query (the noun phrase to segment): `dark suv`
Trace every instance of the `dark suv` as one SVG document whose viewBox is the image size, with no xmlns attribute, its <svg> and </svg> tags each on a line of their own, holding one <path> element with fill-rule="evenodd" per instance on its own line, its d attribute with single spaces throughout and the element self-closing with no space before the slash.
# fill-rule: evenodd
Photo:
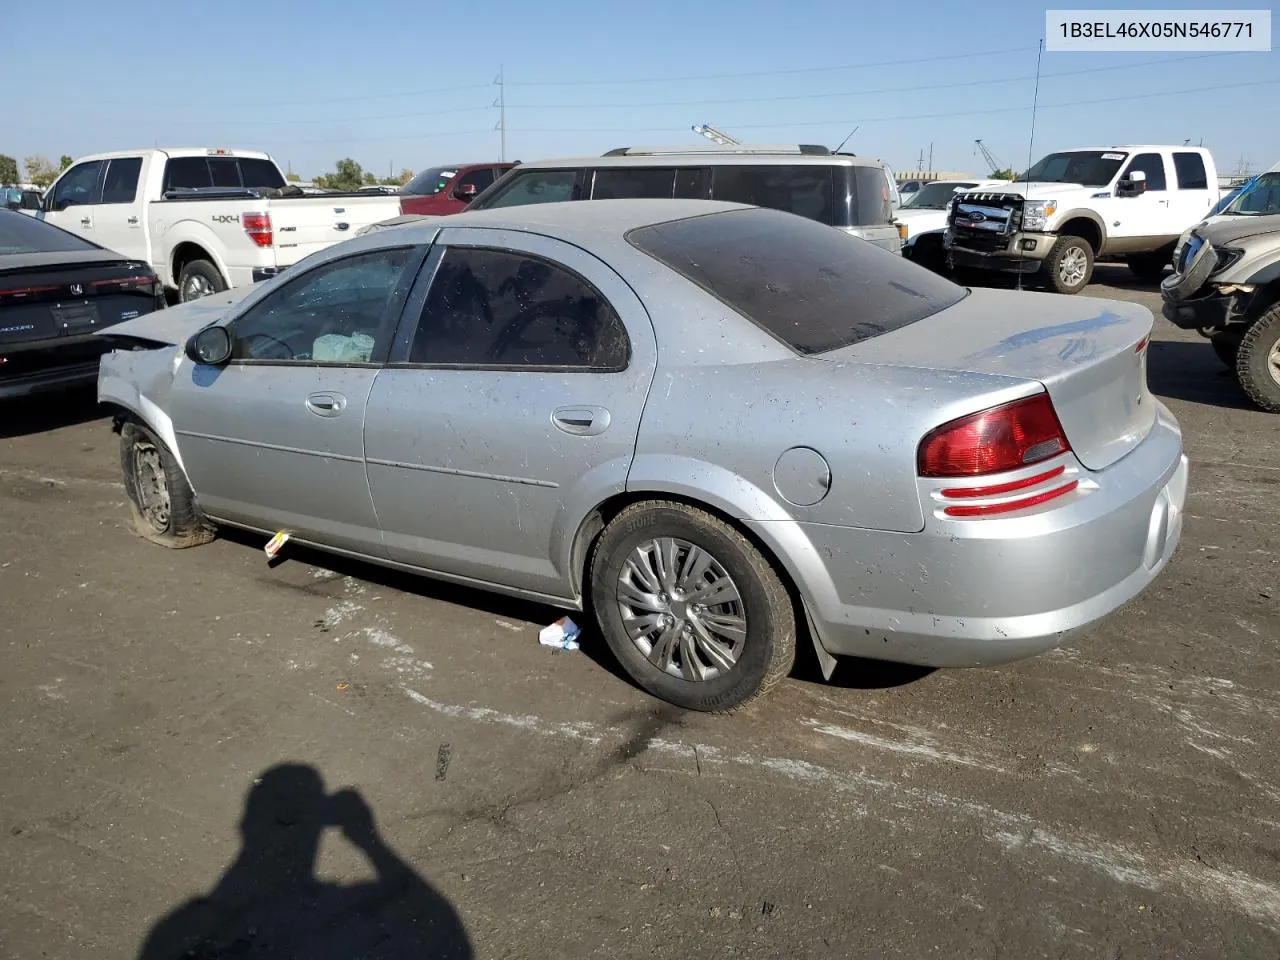
<svg viewBox="0 0 1280 960">
<path fill-rule="evenodd" d="M 685 148 L 618 148 L 600 157 L 523 163 L 475 199 L 467 209 L 485 209 L 553 201 L 635 198 L 708 199 L 735 202 L 782 210 L 822 222 L 900 254 L 902 242 L 892 208 L 893 187 L 887 167 L 874 159 L 833 152 L 823 146 L 763 147 L 735 145 Z"/>
</svg>

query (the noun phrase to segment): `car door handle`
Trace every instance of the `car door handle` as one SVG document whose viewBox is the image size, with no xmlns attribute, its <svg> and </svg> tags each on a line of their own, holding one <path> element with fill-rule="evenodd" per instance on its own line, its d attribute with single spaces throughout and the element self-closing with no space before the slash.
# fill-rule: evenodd
<svg viewBox="0 0 1280 960">
<path fill-rule="evenodd" d="M 311 412 L 324 417 L 338 417 L 346 407 L 347 401 L 345 397 L 336 393 L 315 393 L 308 396 L 306 400 L 306 406 Z"/>
<path fill-rule="evenodd" d="M 79 223 L 83 226 L 89 226 L 91 223 L 91 218 L 87 217 L 82 217 Z"/>
<path fill-rule="evenodd" d="M 132 216 L 128 218 L 127 223 L 131 225 L 137 225 L 139 221 L 137 216 Z"/>
<path fill-rule="evenodd" d="M 556 410 L 551 417 L 557 428 L 567 433 L 580 436 L 596 436 L 606 431 L 611 422 L 611 415 L 607 409 L 597 406 L 585 406 L 581 407 L 563 407 Z"/>
</svg>

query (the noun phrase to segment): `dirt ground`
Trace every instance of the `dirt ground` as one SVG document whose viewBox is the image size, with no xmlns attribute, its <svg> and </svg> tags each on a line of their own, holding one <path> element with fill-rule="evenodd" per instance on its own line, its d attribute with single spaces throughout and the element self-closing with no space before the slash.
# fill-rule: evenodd
<svg viewBox="0 0 1280 960">
<path fill-rule="evenodd" d="M 0 764 L 0 957 L 170 958 L 210 935 L 190 956 L 229 957 L 268 947 L 305 957 L 691 957 L 1274 958 L 1280 956 L 1280 510 L 1280 419 L 1252 410 L 1205 342 L 1158 320 L 1149 358 L 1152 385 L 1180 418 L 1192 467 L 1185 531 L 1173 563 L 1150 589 L 1074 646 L 1005 668 L 935 672 L 849 661 L 824 685 L 805 664 L 766 701 L 730 718 L 685 714 L 657 703 L 625 682 L 590 633 L 580 653 L 547 650 L 536 640 L 551 611 L 287 548 L 287 562 L 269 569 L 257 537 L 233 536 L 194 550 L 168 552 L 128 531 L 115 437 L 86 397 L 8 407 L 0 420 Z M 1125 297 L 1159 310 L 1155 289 L 1130 282 L 1123 267 L 1100 267 L 1091 295 Z"/>
</svg>

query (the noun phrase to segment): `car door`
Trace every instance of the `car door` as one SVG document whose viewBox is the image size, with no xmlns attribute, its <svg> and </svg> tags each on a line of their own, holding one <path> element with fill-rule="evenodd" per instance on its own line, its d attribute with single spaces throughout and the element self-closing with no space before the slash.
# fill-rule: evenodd
<svg viewBox="0 0 1280 960">
<path fill-rule="evenodd" d="M 1164 158 L 1159 152 L 1139 153 L 1132 158 L 1122 172 L 1120 180 L 1124 180 L 1134 171 L 1141 170 L 1146 176 L 1146 186 L 1141 194 L 1122 196 L 1114 195 L 1100 204 L 1108 213 L 1107 230 L 1109 239 L 1123 241 L 1114 248 L 1122 253 L 1128 245 L 1123 242 L 1134 238 L 1176 237 L 1181 230 L 1173 227 L 1174 216 L 1170 207 L 1170 196 Z"/>
<path fill-rule="evenodd" d="M 102 176 L 106 161 L 93 159 L 73 166 L 59 178 L 45 204 L 45 221 L 97 243 L 94 229 L 94 216 L 102 196 Z"/>
<path fill-rule="evenodd" d="M 112 158 L 106 162 L 100 205 L 96 208 L 94 227 L 96 233 L 95 242 L 122 255 L 145 261 L 150 261 L 140 185 L 142 157 Z"/>
<path fill-rule="evenodd" d="M 353 254 L 315 265 L 253 302 L 229 323 L 233 344 L 232 360 L 217 368 L 183 361 L 177 372 L 171 402 L 175 436 L 187 475 L 203 509 L 213 518 L 262 530 L 288 530 L 295 538 L 372 556 L 381 555 L 381 539 L 364 469 L 364 415 L 369 392 L 392 341 L 394 329 L 426 248 L 404 245 Z"/>
<path fill-rule="evenodd" d="M 1180 233 L 1210 215 L 1216 190 L 1211 192 L 1203 157 L 1199 152 L 1187 151 L 1174 151 L 1172 157 L 1175 174 L 1175 189 L 1170 191 L 1171 210 L 1175 226 Z"/>
<path fill-rule="evenodd" d="M 519 232 L 470 228 L 444 228 L 406 313 L 406 324 L 389 364 L 375 380 L 366 418 L 366 454 L 370 485 L 390 558 L 469 581 L 479 581 L 546 597 L 571 598 L 570 549 L 579 524 L 599 502 L 624 490 L 644 404 L 654 373 L 657 349 L 648 313 L 634 292 L 611 268 L 578 247 L 547 237 Z"/>
</svg>

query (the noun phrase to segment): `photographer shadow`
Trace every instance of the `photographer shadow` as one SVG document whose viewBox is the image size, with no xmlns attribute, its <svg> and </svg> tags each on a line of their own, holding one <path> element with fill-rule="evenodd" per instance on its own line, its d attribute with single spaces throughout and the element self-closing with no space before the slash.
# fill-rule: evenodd
<svg viewBox="0 0 1280 960">
<path fill-rule="evenodd" d="M 154 925 L 139 952 L 139 960 L 221 960 L 225 958 L 295 958 L 299 960 L 402 960 L 470 960 L 474 953 L 462 922 L 446 898 L 434 890 L 381 840 L 367 804 L 353 789 L 327 795 L 320 775 L 311 765 L 281 764 L 265 772 L 248 794 L 241 824 L 242 850 L 211 892 L 183 905 Z M 317 880 L 314 870 L 321 837 L 327 827 L 338 827 L 347 839 L 365 854 L 377 874 L 374 880 L 345 885 Z"/>
</svg>

